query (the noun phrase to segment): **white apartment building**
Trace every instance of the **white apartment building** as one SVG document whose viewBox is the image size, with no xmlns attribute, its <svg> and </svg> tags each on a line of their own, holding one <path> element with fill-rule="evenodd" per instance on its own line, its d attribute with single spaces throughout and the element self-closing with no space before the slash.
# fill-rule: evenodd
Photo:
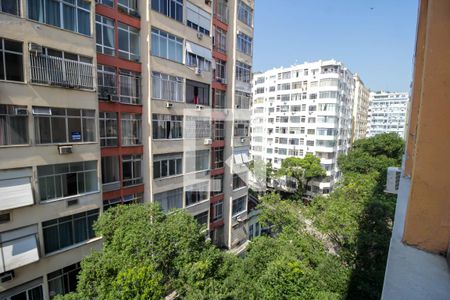
<svg viewBox="0 0 450 300">
<path fill-rule="evenodd" d="M 346 153 L 350 145 L 352 136 L 352 108 L 354 88 L 354 81 L 353 74 L 340 62 L 333 60 L 327 60 L 301 64 L 285 68 L 272 69 L 264 73 L 254 74 L 253 101 L 251 124 L 252 133 L 251 148 L 251 157 L 256 160 L 260 159 L 266 162 L 271 162 L 274 168 L 280 168 L 282 162 L 285 158 L 294 156 L 303 158 L 308 152 L 321 158 L 321 163 L 327 172 L 327 177 L 320 182 L 312 182 L 308 188 L 309 194 L 324 193 L 329 193 L 340 174 L 337 165 L 337 158 L 339 154 Z"/>
<path fill-rule="evenodd" d="M 370 137 L 377 134 L 395 132 L 403 138 L 405 138 L 407 115 L 409 103 L 409 94 L 402 92 L 387 92 L 379 91 L 370 93 L 370 101 L 368 115 L 367 136 Z"/>
</svg>

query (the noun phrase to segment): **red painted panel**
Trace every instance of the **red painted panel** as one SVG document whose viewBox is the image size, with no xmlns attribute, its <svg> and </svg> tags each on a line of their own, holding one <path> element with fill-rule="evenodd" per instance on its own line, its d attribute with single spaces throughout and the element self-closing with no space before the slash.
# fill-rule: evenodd
<svg viewBox="0 0 450 300">
<path fill-rule="evenodd" d="M 213 57 L 217 59 L 224 60 L 222 61 L 227 61 L 227 55 L 223 53 L 213 49 L 212 54 Z"/>
<path fill-rule="evenodd" d="M 221 219 L 214 222 L 211 222 L 209 226 L 210 230 L 212 230 L 220 227 L 224 225 L 224 221 L 225 220 Z"/>
<path fill-rule="evenodd" d="M 217 194 L 219 195 L 211 196 L 210 199 L 210 203 L 211 205 L 223 200 L 224 200 L 224 194 Z"/>
<path fill-rule="evenodd" d="M 116 102 L 99 101 L 99 111 L 102 112 L 109 112 L 130 113 L 141 113 L 142 115 L 142 105 L 136 105 L 124 104 Z"/>
<path fill-rule="evenodd" d="M 221 91 L 226 91 L 227 89 L 227 85 L 225 84 L 220 83 L 215 81 L 213 81 L 212 84 L 212 88 L 214 89 L 223 90 Z"/>
<path fill-rule="evenodd" d="M 221 168 L 217 169 L 212 169 L 210 172 L 211 176 L 220 175 L 220 174 L 224 174 L 224 168 Z"/>
<path fill-rule="evenodd" d="M 211 148 L 220 148 L 225 146 L 225 141 L 223 140 L 216 140 L 214 141 L 213 142 Z"/>
<path fill-rule="evenodd" d="M 97 53 L 97 63 L 100 64 L 112 66 L 118 68 L 125 69 L 131 71 L 138 72 L 136 73 L 141 73 L 141 64 L 137 62 L 125 60 L 118 57 L 114 56 L 105 55 L 100 53 Z M 116 48 L 116 52 L 118 51 Z"/>
<path fill-rule="evenodd" d="M 216 16 L 213 16 L 213 25 L 225 31 L 228 31 L 228 25 L 219 20 Z"/>
</svg>

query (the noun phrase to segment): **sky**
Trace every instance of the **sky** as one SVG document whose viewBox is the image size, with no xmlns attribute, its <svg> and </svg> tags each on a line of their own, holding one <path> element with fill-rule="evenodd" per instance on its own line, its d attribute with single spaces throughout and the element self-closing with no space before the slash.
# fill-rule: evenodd
<svg viewBox="0 0 450 300">
<path fill-rule="evenodd" d="M 308 61 L 335 59 L 341 61 L 354 73 L 358 73 L 367 87 L 373 90 L 398 91 L 409 92 L 412 79 L 414 50 L 415 46 L 418 5 L 418 0 L 255 0 L 255 29 L 253 67 L 254 71 L 265 71 L 276 67 L 287 66 Z"/>
</svg>

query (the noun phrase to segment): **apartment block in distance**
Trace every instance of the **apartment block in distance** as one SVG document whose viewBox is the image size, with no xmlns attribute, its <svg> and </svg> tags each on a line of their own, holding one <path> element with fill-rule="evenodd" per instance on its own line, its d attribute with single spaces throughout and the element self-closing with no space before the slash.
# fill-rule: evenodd
<svg viewBox="0 0 450 300">
<path fill-rule="evenodd" d="M 308 188 L 309 194 L 328 193 L 332 190 L 334 184 L 340 176 L 337 164 L 338 155 L 346 153 L 351 143 L 352 135 L 352 109 L 354 86 L 353 74 L 340 62 L 334 60 L 306 63 L 285 68 L 278 68 L 254 75 L 252 118 L 251 123 L 252 130 L 251 153 L 252 158 L 272 163 L 274 168 L 280 168 L 283 160 L 288 157 L 303 157 L 307 154 L 313 154 L 321 159 L 322 166 L 326 169 L 327 175 L 321 182 L 312 182 Z"/>
<path fill-rule="evenodd" d="M 449 246 L 450 228 L 450 176 L 448 171 L 450 164 L 450 157 L 448 153 L 450 142 L 448 135 L 450 131 L 450 110 L 449 99 L 450 61 L 448 57 L 450 50 L 450 37 L 447 32 L 450 27 L 450 2 L 445 0 L 421 0 L 420 4 L 417 31 L 412 96 L 405 156 L 401 172 L 394 222 L 387 263 L 382 296 L 382 300 L 399 299 L 432 299 L 441 300 L 450 299 L 450 250 Z"/>
<path fill-rule="evenodd" d="M 105 209 L 114 205 L 150 201 L 157 202 L 166 211 L 178 208 L 185 209 L 196 218 L 198 222 L 207 226 L 212 240 L 219 246 L 229 249 L 245 244 L 248 238 L 246 229 L 247 191 L 244 180 L 246 175 L 249 148 L 248 133 L 248 123 L 234 122 L 233 110 L 237 107 L 249 107 L 253 29 L 253 1 L 165 0 L 141 1 L 112 1 L 100 0 L 96 6 L 96 25 L 98 93 L 100 104 L 100 126 L 102 165 L 103 204 Z M 234 188 L 232 184 L 236 169 L 241 171 Z M 234 167 L 233 156 L 241 158 Z"/>
<path fill-rule="evenodd" d="M 405 138 L 405 133 L 407 125 L 407 116 L 409 104 L 409 97 L 408 93 L 402 93 L 378 91 L 378 92 L 370 92 L 367 128 L 367 137 L 371 137 L 377 134 L 384 133 L 389 133 L 396 132 L 400 137 Z"/>
<path fill-rule="evenodd" d="M 0 1 L 0 224 L 0 299 L 49 299 L 58 294 L 63 294 L 74 290 L 81 259 L 93 249 L 100 247 L 100 240 L 95 236 L 92 226 L 102 209 L 102 201 L 100 181 L 100 140 L 98 128 L 98 104 L 96 86 L 96 58 L 94 34 L 94 1 L 64 1 L 32 0 L 26 1 Z"/>
<path fill-rule="evenodd" d="M 369 104 L 369 98 L 370 92 L 368 88 L 366 88 L 363 82 L 358 74 L 354 75 L 355 84 L 353 106 L 353 119 L 352 140 L 353 143 L 356 140 L 361 139 L 366 137 L 367 129 L 368 116 Z"/>
</svg>

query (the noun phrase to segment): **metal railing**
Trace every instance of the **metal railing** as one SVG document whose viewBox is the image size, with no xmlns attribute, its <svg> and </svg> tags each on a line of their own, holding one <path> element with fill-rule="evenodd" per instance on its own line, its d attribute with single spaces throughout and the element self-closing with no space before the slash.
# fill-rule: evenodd
<svg viewBox="0 0 450 300">
<path fill-rule="evenodd" d="M 93 74 L 94 70 L 94 64 L 66 59 L 59 57 L 45 56 L 30 54 L 31 80 L 34 83 L 46 84 L 72 88 L 94 89 L 94 78 Z"/>
</svg>

